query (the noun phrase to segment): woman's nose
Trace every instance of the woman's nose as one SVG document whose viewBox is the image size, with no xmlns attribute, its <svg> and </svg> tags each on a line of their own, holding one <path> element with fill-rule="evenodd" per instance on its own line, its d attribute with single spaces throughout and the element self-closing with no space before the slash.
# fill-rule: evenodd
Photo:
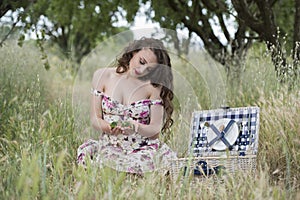
<svg viewBox="0 0 300 200">
<path fill-rule="evenodd" d="M 137 70 L 141 73 L 143 73 L 147 67 L 145 65 L 141 65 L 137 67 Z"/>
</svg>

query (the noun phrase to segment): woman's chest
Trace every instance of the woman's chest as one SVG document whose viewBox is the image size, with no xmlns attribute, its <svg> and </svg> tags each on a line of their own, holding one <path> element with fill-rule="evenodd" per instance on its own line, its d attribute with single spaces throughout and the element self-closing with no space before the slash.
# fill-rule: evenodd
<svg viewBox="0 0 300 200">
<path fill-rule="evenodd" d="M 120 103 L 124 105 L 129 105 L 132 103 L 142 99 L 148 99 L 151 95 L 151 87 L 153 87 L 150 83 L 146 82 L 129 80 L 125 78 L 111 78 L 105 85 L 105 90 L 104 92 L 113 99 Z"/>
</svg>

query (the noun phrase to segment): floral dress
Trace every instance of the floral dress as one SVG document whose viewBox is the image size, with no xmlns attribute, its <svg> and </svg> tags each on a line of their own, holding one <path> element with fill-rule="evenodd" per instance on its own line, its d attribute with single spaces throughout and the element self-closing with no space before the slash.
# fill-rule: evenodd
<svg viewBox="0 0 300 200">
<path fill-rule="evenodd" d="M 91 163 L 99 165 L 100 167 L 105 166 L 112 168 L 118 171 L 140 174 L 170 167 L 170 159 L 176 159 L 176 155 L 167 145 L 162 143 L 157 139 L 149 139 L 137 133 L 130 135 L 126 135 L 120 134 L 115 136 L 115 135 L 104 134 L 97 140 L 90 139 L 80 146 L 77 151 L 77 161 L 79 165 L 86 165 L 86 159 L 90 159 Z M 102 115 L 104 119 L 109 122 L 135 120 L 143 124 L 148 124 L 150 121 L 150 105 L 162 105 L 162 100 L 153 100 L 147 99 L 134 102 L 129 105 L 124 105 L 101 92 L 93 90 L 94 95 L 102 97 Z"/>
</svg>

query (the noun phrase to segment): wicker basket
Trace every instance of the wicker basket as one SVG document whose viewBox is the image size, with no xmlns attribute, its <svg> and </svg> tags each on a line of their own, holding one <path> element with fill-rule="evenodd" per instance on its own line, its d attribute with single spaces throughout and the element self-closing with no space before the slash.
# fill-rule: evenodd
<svg viewBox="0 0 300 200">
<path fill-rule="evenodd" d="M 226 158 L 214 157 L 206 157 L 180 158 L 172 161 L 171 168 L 171 174 L 173 180 L 178 180 L 178 178 L 182 178 L 185 176 L 191 177 L 195 177 L 199 180 L 204 180 L 208 178 L 213 177 L 220 175 L 219 172 L 213 171 L 215 173 L 208 175 L 205 170 L 199 170 L 200 174 L 196 175 L 194 174 L 194 170 L 199 165 L 197 164 L 199 161 L 203 161 L 207 163 L 208 169 L 214 169 L 215 167 L 222 166 L 224 167 L 224 171 L 221 174 L 229 174 L 233 175 L 237 172 L 241 172 L 253 175 L 256 169 L 256 155 L 249 155 L 245 156 L 231 156 Z"/>
<path fill-rule="evenodd" d="M 242 171 L 244 173 L 254 174 L 256 169 L 256 159 L 258 143 L 259 123 L 259 107 L 243 107 L 241 108 L 234 108 L 213 110 L 199 111 L 193 113 L 191 125 L 191 131 L 190 150 L 191 156 L 186 158 L 180 158 L 173 161 L 172 159 L 170 172 L 173 179 L 177 180 L 182 177 L 189 176 L 197 177 L 201 181 L 213 176 L 220 174 L 220 169 L 222 169 L 222 173 L 233 174 L 238 171 Z M 238 137 L 230 149 L 219 151 L 214 150 L 212 146 L 210 146 L 207 137 L 207 132 L 209 128 L 203 126 L 204 122 L 210 124 L 222 118 L 228 118 L 235 121 L 238 126 Z M 200 166 L 199 163 L 205 163 L 206 167 Z M 207 173 L 209 169 L 211 173 Z"/>
</svg>

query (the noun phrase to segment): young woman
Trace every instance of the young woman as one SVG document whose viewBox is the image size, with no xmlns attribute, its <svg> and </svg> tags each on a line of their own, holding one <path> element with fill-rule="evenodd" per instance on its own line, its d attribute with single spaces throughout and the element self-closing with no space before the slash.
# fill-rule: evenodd
<svg viewBox="0 0 300 200">
<path fill-rule="evenodd" d="M 93 127 L 103 133 L 98 140 L 88 140 L 78 148 L 77 162 L 81 165 L 85 165 L 88 159 L 93 163 L 110 167 L 116 170 L 132 173 L 141 174 L 159 169 L 169 165 L 169 159 L 176 159 L 176 154 L 165 144 L 159 141 L 159 136 L 162 131 L 166 133 L 171 126 L 173 121 L 171 117 L 173 110 L 173 106 L 172 102 L 173 98 L 173 75 L 172 75 L 170 58 L 162 42 L 158 40 L 150 38 L 142 38 L 131 43 L 125 48 L 121 57 L 117 59 L 116 68 L 107 68 L 97 70 L 94 74 L 92 84 L 91 116 L 91 120 Z"/>
</svg>

